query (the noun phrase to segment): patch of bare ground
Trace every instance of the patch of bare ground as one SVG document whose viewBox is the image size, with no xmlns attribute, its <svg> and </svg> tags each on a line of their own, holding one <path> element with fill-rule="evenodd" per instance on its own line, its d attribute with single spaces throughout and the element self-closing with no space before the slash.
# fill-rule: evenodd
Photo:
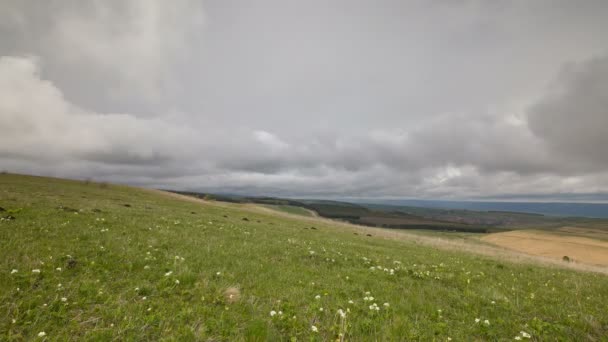
<svg viewBox="0 0 608 342">
<path fill-rule="evenodd" d="M 365 236 L 387 239 L 407 241 L 444 250 L 464 252 L 486 256 L 493 259 L 504 260 L 517 263 L 538 264 L 543 266 L 565 268 L 580 271 L 608 274 L 608 264 L 590 264 L 582 263 L 574 257 L 574 262 L 562 262 L 563 254 L 557 258 L 553 256 L 547 256 L 520 251 L 504 246 L 496 245 L 484 239 L 496 234 L 487 235 L 481 238 L 481 242 L 468 239 L 440 238 L 442 237 L 427 236 L 411 233 L 404 230 L 379 228 L 357 225 L 341 221 L 324 218 L 319 216 L 313 217 L 307 217 L 274 210 L 255 204 L 244 204 L 210 201 L 165 191 L 147 189 L 151 191 L 185 201 L 230 209 L 239 209 L 255 213 L 272 215 L 300 221 L 308 221 L 316 224 L 320 227 L 343 231 L 351 234 L 355 233 Z"/>
<path fill-rule="evenodd" d="M 608 242 L 587 237 L 580 236 L 580 234 L 590 232 L 582 232 L 572 228 L 572 226 L 558 232 L 526 230 L 504 232 L 487 235 L 481 240 L 503 247 L 528 254 L 561 260 L 565 256 L 574 261 L 580 263 L 608 267 Z M 573 235 L 563 234 L 565 233 L 570 233 Z"/>
</svg>

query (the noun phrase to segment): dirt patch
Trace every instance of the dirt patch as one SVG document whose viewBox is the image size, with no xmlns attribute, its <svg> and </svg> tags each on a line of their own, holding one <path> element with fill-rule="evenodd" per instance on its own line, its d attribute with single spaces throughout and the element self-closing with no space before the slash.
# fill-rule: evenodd
<svg viewBox="0 0 608 342">
<path fill-rule="evenodd" d="M 557 259 L 561 260 L 564 256 L 568 256 L 571 261 L 594 265 L 608 266 L 608 242 L 590 238 L 572 235 L 563 234 L 568 231 L 561 230 L 555 233 L 544 231 L 512 231 L 487 235 L 482 240 L 496 245 L 520 252 L 533 255 Z"/>
</svg>

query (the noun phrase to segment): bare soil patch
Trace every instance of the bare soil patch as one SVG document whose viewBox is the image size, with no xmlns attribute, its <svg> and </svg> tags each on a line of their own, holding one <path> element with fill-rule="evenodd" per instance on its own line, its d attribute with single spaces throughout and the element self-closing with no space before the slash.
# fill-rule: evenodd
<svg viewBox="0 0 608 342">
<path fill-rule="evenodd" d="M 608 266 L 608 241 L 604 241 L 587 237 L 580 236 L 580 232 L 571 227 L 554 233 L 547 231 L 513 231 L 491 234 L 482 238 L 482 241 L 488 242 L 503 247 L 528 254 L 561 260 L 564 256 L 568 256 L 572 260 L 579 263 L 604 266 Z M 573 235 L 564 234 L 569 232 Z"/>
</svg>

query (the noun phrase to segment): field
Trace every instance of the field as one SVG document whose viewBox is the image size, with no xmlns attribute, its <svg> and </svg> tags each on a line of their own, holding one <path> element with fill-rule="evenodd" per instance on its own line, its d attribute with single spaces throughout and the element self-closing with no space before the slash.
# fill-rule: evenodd
<svg viewBox="0 0 608 342">
<path fill-rule="evenodd" d="M 513 231 L 491 234 L 483 237 L 482 240 L 493 244 L 529 254 L 536 255 L 558 259 L 562 259 L 564 256 L 573 261 L 608 267 L 608 232 L 599 230 L 587 229 L 572 227 L 568 227 L 555 230 L 535 230 Z"/>
<path fill-rule="evenodd" d="M 349 340 L 492 341 L 528 340 L 601 341 L 608 335 L 608 277 L 604 274 L 545 264 L 466 252 L 437 238 L 377 228 L 364 228 L 320 218 L 292 215 L 249 204 L 206 201 L 158 191 L 87 182 L 3 174 L 0 178 L 0 249 L 0 340 L 169 340 L 192 341 L 286 340 L 309 341 Z"/>
</svg>

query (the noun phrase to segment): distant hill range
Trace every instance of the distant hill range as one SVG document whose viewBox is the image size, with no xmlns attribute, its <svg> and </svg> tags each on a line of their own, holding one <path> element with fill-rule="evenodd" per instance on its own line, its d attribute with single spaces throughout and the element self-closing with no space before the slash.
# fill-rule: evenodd
<svg viewBox="0 0 608 342">
<path fill-rule="evenodd" d="M 383 201 L 370 201 L 373 203 L 400 206 L 446 209 L 454 209 L 478 211 L 496 211 L 539 214 L 545 215 L 566 217 L 608 218 L 608 203 L 583 203 L 577 202 L 573 203 L 557 202 L 513 202 L 485 201 L 447 201 L 425 200 L 385 200 Z"/>
<path fill-rule="evenodd" d="M 461 232 L 484 233 L 506 230 L 532 228 L 553 228 L 568 225 L 585 225 L 597 227 L 598 222 L 605 225 L 608 221 L 591 218 L 571 217 L 566 217 L 568 212 L 562 212 L 561 216 L 544 216 L 545 212 L 536 212 L 533 208 L 514 204 L 525 204 L 510 202 L 511 206 L 491 205 L 495 202 L 460 202 L 438 201 L 385 201 L 373 203 L 356 203 L 326 200 L 294 199 L 271 197 L 255 197 L 235 195 L 223 195 L 194 192 L 184 192 L 172 191 L 181 194 L 211 200 L 238 203 L 253 203 L 274 206 L 288 206 L 304 208 L 315 212 L 322 217 L 368 226 L 398 229 L 419 229 Z M 549 209 L 558 210 L 557 207 L 549 205 Z M 549 203 L 532 203 L 539 205 L 546 205 Z M 475 210 L 469 208 L 480 208 Z"/>
</svg>

